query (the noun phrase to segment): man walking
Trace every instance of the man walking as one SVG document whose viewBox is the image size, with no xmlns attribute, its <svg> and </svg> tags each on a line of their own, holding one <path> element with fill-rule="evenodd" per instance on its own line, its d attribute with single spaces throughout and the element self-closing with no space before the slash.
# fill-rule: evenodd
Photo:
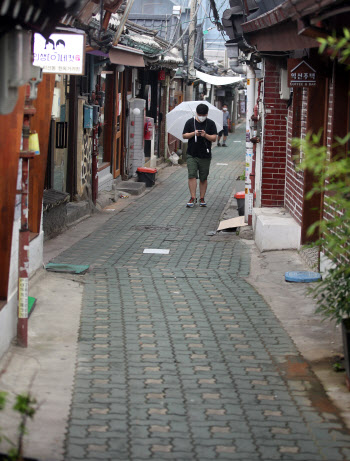
<svg viewBox="0 0 350 461">
<path fill-rule="evenodd" d="M 190 199 L 187 203 L 187 207 L 193 207 L 196 202 L 197 180 L 199 176 L 199 183 L 200 199 L 199 204 L 202 208 L 206 206 L 205 195 L 207 188 L 207 178 L 209 173 L 211 158 L 211 143 L 216 141 L 217 131 L 216 124 L 211 120 L 207 118 L 209 110 L 207 104 L 199 104 L 196 109 L 196 116 L 188 120 L 185 124 L 183 131 L 183 138 L 188 140 L 187 158 L 188 178 L 188 182 L 190 193 Z"/>
<path fill-rule="evenodd" d="M 222 135 L 223 135 L 223 142 L 222 146 L 227 148 L 226 141 L 228 134 L 228 130 L 229 122 L 230 122 L 227 104 L 223 104 L 222 110 L 223 112 L 223 130 L 220 131 L 218 135 L 217 144 L 217 146 L 221 146 L 220 140 Z"/>
</svg>

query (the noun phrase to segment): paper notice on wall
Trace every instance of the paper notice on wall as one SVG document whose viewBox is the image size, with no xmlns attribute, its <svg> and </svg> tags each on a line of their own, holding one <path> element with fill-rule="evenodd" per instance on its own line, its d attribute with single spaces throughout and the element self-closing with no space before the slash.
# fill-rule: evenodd
<svg viewBox="0 0 350 461">
<path fill-rule="evenodd" d="M 254 194 L 250 193 L 248 195 L 248 214 L 250 215 L 252 214 L 253 206 L 253 195 Z"/>
<path fill-rule="evenodd" d="M 19 295 L 18 314 L 18 318 L 28 318 L 28 278 L 19 278 Z"/>
</svg>

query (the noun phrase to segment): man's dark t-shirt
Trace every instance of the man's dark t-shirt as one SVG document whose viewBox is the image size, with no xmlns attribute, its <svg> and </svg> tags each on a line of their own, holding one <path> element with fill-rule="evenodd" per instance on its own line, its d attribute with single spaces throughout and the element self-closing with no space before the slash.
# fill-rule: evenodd
<svg viewBox="0 0 350 461">
<path fill-rule="evenodd" d="M 190 138 L 188 141 L 188 146 L 187 153 L 193 157 L 204 158 L 211 158 L 211 145 L 212 143 L 205 138 L 197 135 L 197 142 L 195 142 L 195 137 Z M 217 130 L 216 125 L 212 120 L 208 119 L 202 123 L 199 122 L 193 118 L 191 118 L 186 122 L 183 130 L 183 134 L 187 133 L 191 133 L 197 130 L 203 130 L 210 135 L 217 134 Z M 194 127 L 194 122 L 195 124 L 195 130 Z"/>
</svg>

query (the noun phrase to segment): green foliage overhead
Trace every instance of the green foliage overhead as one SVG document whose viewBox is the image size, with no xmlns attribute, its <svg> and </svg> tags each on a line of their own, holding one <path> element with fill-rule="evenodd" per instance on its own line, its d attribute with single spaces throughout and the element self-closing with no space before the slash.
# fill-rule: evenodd
<svg viewBox="0 0 350 461">
<path fill-rule="evenodd" d="M 319 49 L 320 53 L 324 53 L 325 51 L 329 52 L 332 58 L 337 58 L 340 63 L 347 63 L 350 57 L 350 45 L 349 47 L 350 39 L 350 30 L 346 28 L 343 28 L 343 37 L 337 37 L 335 31 L 332 36 L 317 39 L 320 44 L 320 48 Z"/>
</svg>

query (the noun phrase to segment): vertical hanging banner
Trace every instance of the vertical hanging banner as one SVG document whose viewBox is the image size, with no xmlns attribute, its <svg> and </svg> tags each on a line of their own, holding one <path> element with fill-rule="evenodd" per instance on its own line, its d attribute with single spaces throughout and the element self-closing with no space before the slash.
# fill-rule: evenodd
<svg viewBox="0 0 350 461">
<path fill-rule="evenodd" d="M 40 33 L 34 33 L 34 56 L 33 65 L 42 68 L 44 73 L 54 73 L 74 75 L 84 75 L 85 55 L 85 34 L 62 33 L 52 34 L 47 40 Z"/>
</svg>

